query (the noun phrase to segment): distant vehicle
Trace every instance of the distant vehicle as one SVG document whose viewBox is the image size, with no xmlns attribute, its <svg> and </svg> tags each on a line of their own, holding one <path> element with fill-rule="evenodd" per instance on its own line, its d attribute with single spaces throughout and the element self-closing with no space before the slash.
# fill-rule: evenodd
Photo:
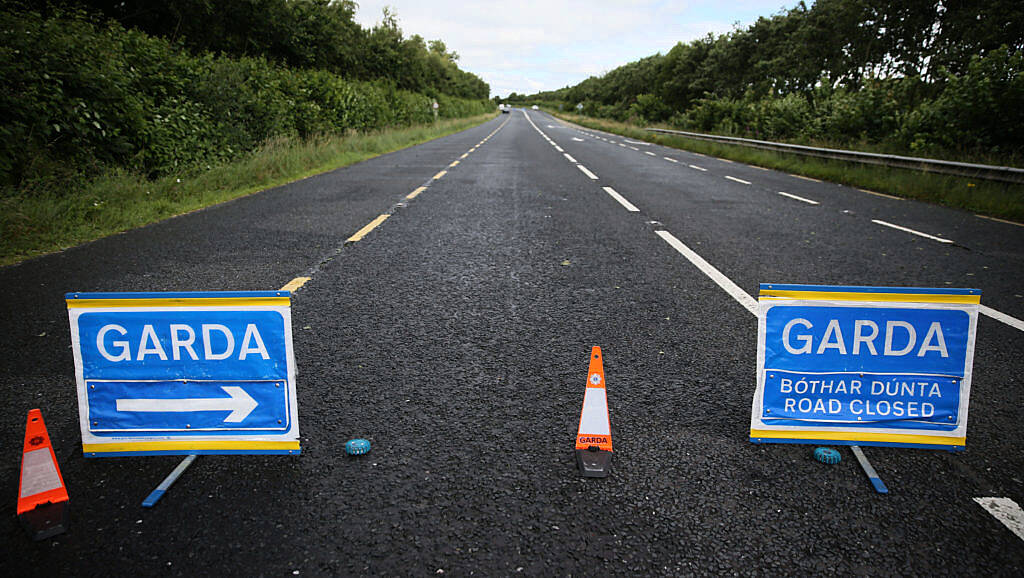
<svg viewBox="0 0 1024 578">
<path fill-rule="evenodd" d="M 539 107 L 536 105 L 531 106 L 532 110 L 539 110 Z"/>
<path fill-rule="evenodd" d="M 511 111 L 511 106 L 507 104 L 500 104 L 499 107 L 502 113 L 510 113 Z"/>
</svg>

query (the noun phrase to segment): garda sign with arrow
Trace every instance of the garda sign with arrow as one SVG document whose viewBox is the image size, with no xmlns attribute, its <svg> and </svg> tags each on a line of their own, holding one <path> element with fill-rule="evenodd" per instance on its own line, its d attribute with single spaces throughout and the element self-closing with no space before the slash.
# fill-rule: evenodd
<svg viewBox="0 0 1024 578">
<path fill-rule="evenodd" d="M 290 312 L 290 294 L 287 290 L 256 292 L 121 293 L 70 293 L 66 295 L 75 365 L 83 448 L 86 457 L 137 455 L 240 454 L 296 454 L 300 453 Z"/>
<path fill-rule="evenodd" d="M 980 293 L 978 289 L 863 287 L 761 284 L 759 299 L 757 387 L 752 404 L 750 439 L 755 442 L 893 446 L 955 450 L 964 449 Z"/>
</svg>

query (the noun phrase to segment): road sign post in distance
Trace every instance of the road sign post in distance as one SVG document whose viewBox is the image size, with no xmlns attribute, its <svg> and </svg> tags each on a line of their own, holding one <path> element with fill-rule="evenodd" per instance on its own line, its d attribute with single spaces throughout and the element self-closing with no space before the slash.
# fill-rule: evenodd
<svg viewBox="0 0 1024 578">
<path fill-rule="evenodd" d="M 249 292 L 121 293 L 67 293 L 66 298 L 71 329 L 84 456 L 90 457 L 137 455 L 243 454 L 296 454 L 300 453 L 289 291 Z"/>
<path fill-rule="evenodd" d="M 754 442 L 892 446 L 954 450 L 964 450 L 980 291 L 976 289 L 941 289 L 761 284 L 758 320 L 757 386 L 752 405 L 750 440 Z"/>
</svg>

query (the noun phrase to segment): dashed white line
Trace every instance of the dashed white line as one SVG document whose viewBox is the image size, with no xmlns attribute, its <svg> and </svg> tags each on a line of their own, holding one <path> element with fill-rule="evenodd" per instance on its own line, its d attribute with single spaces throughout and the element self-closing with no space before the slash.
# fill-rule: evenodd
<svg viewBox="0 0 1024 578">
<path fill-rule="evenodd" d="M 649 151 L 645 151 L 645 154 L 652 156 L 658 156 L 654 153 Z"/>
<path fill-rule="evenodd" d="M 568 160 L 573 163 L 577 163 L 578 161 L 575 160 L 572 156 L 567 153 L 563 153 L 563 156 Z"/>
<path fill-rule="evenodd" d="M 996 320 L 1022 331 L 1024 331 L 1024 320 L 1019 319 L 993 309 L 984 305 L 979 305 L 979 312 Z"/>
<path fill-rule="evenodd" d="M 731 180 L 735 182 L 747 185 L 748 185 L 752 184 L 748 181 L 734 177 L 726 175 L 724 178 Z"/>
<path fill-rule="evenodd" d="M 593 180 L 598 180 L 598 176 L 593 173 L 590 171 L 584 166 L 580 164 L 576 164 L 577 168 L 579 169 L 590 178 Z"/>
<path fill-rule="evenodd" d="M 705 168 L 691 164 L 688 165 L 688 166 L 693 169 L 704 172 L 708 171 Z"/>
<path fill-rule="evenodd" d="M 873 219 L 871 222 L 884 226 L 912 234 L 933 240 L 942 243 L 951 244 L 955 242 L 953 240 L 942 238 L 908 228 L 881 220 Z"/>
<path fill-rule="evenodd" d="M 667 157 L 662 157 L 667 161 L 675 163 L 678 163 L 679 161 L 673 158 Z"/>
<path fill-rule="evenodd" d="M 705 274 L 756 317 L 758 308 L 757 301 L 739 287 L 717 269 L 688 247 L 668 231 L 660 230 L 655 232 L 658 235 Z"/>
<path fill-rule="evenodd" d="M 625 149 L 626 145 L 622 143 L 618 143 L 618 146 L 623 147 L 624 147 Z"/>
<path fill-rule="evenodd" d="M 609 195 L 623 206 L 627 211 L 634 212 L 638 212 L 639 210 L 636 206 L 632 205 L 629 201 L 611 187 L 606 186 L 602 188 L 609 194 Z"/>
<path fill-rule="evenodd" d="M 554 148 L 559 152 L 563 152 L 564 154 L 564 149 L 557 145 L 554 146 Z"/>
<path fill-rule="evenodd" d="M 816 205 L 820 204 L 819 202 L 805 198 L 792 194 L 785 192 L 779 191 L 778 194 L 783 196 L 803 202 L 809 204 Z"/>
<path fill-rule="evenodd" d="M 1024 540 L 1024 512 L 1018 504 L 1009 498 L 983 497 L 974 498 L 974 500 L 1010 530 L 1019 538 Z"/>
<path fill-rule="evenodd" d="M 629 147 L 627 147 L 635 151 L 639 151 L 639 149 L 635 147 L 631 146 Z"/>
</svg>

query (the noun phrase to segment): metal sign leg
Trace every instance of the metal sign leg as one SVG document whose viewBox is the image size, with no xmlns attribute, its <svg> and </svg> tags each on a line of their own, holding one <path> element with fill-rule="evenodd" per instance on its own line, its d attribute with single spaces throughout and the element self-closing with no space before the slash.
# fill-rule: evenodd
<svg viewBox="0 0 1024 578">
<path fill-rule="evenodd" d="M 877 473 L 872 466 L 859 446 L 854 445 L 850 447 L 868 478 L 872 484 L 877 493 L 887 494 L 888 490 L 883 481 L 879 478 Z"/>
<path fill-rule="evenodd" d="M 193 454 L 186 457 L 161 483 L 142 503 L 142 507 L 150 508 L 154 506 L 171 486 L 196 459 L 197 455 Z"/>
</svg>

